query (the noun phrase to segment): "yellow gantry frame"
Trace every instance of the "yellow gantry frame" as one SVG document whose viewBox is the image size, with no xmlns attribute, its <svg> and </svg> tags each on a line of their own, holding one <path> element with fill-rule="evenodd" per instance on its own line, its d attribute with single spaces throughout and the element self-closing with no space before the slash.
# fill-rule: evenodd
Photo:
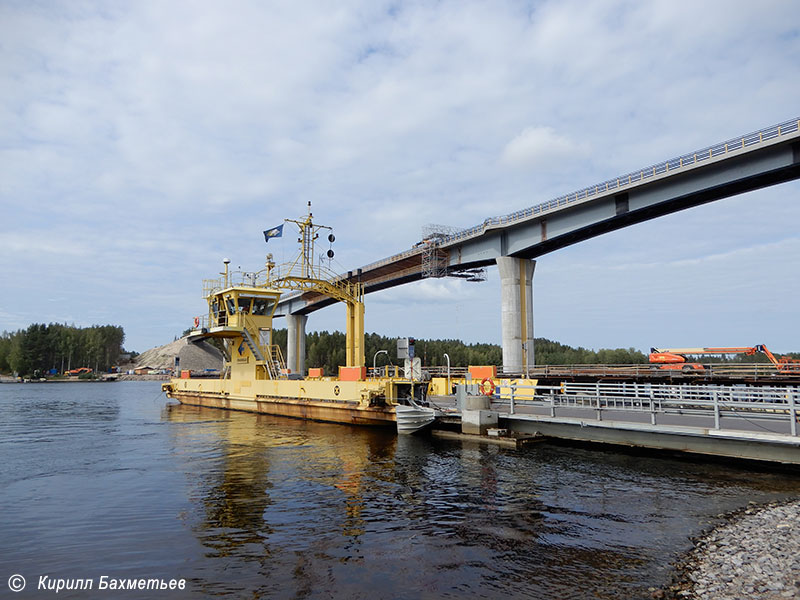
<svg viewBox="0 0 800 600">
<path fill-rule="evenodd" d="M 365 308 L 363 300 L 363 284 L 355 282 L 333 282 L 319 279 L 304 277 L 285 276 L 274 282 L 276 286 L 299 291 L 313 291 L 346 303 L 347 312 L 346 335 L 346 367 L 360 367 L 365 365 L 364 334 L 364 322 Z"/>
<path fill-rule="evenodd" d="M 313 224 L 309 202 L 309 213 L 303 221 L 287 219 L 297 225 L 300 231 L 301 252 L 290 266 L 286 275 L 279 277 L 272 283 L 276 287 L 300 291 L 313 291 L 345 303 L 347 311 L 346 336 L 346 366 L 351 367 L 361 367 L 365 365 L 364 335 L 364 319 L 365 309 L 363 299 L 364 292 L 363 283 L 341 280 L 327 280 L 322 278 L 321 270 L 314 265 L 314 246 L 320 229 L 330 229 L 329 227 Z"/>
</svg>

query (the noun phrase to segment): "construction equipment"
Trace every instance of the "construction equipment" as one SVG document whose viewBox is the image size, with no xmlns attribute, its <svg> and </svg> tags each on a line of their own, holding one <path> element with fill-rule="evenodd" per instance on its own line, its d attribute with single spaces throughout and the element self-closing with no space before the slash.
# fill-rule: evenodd
<svg viewBox="0 0 800 600">
<path fill-rule="evenodd" d="M 787 357 L 778 358 L 763 344 L 750 347 L 715 347 L 693 348 L 652 348 L 649 357 L 649 363 L 662 365 L 658 368 L 669 370 L 679 370 L 683 372 L 701 372 L 705 370 L 704 366 L 699 363 L 688 362 L 686 355 L 721 354 L 744 354 L 750 356 L 760 352 L 766 355 L 769 360 L 779 372 L 795 372 L 800 373 L 800 360 Z"/>
</svg>

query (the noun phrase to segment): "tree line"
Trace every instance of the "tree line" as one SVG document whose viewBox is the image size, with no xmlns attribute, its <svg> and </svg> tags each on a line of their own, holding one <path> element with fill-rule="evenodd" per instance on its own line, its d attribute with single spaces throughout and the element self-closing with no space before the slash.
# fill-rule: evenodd
<svg viewBox="0 0 800 600">
<path fill-rule="evenodd" d="M 649 363 L 649 355 L 631 347 L 625 348 L 592 350 L 582 347 L 574 347 L 544 338 L 535 338 L 534 343 L 534 365 L 615 364 L 620 365 Z M 466 367 L 472 365 L 502 365 L 502 346 L 495 344 L 478 343 L 468 344 L 456 339 L 432 339 L 416 338 L 415 355 L 421 359 L 423 366 L 430 367 L 446 366 L 445 352 L 449 355 L 451 367 Z M 326 374 L 337 374 L 339 366 L 345 366 L 345 333 L 324 331 L 306 333 L 306 367 L 323 367 Z M 365 358 L 367 365 L 371 367 L 377 351 L 385 350 L 389 354 L 377 356 L 376 363 L 379 367 L 390 363 L 401 364 L 396 357 L 397 338 L 383 336 L 376 333 L 367 333 L 365 337 Z M 705 363 L 766 363 L 770 360 L 761 352 L 754 355 L 705 355 L 697 357 L 686 357 L 691 361 Z M 273 343 L 278 344 L 286 357 L 286 328 L 273 331 Z M 788 353 L 783 356 L 800 359 L 800 353 Z"/>
<path fill-rule="evenodd" d="M 445 352 L 449 355 L 451 367 L 466 367 L 472 365 L 502 365 L 502 349 L 500 345 L 480 343 L 467 344 L 455 339 L 433 340 L 417 338 L 415 342 L 415 355 L 421 359 L 423 366 L 429 367 L 446 366 Z M 640 364 L 649 362 L 647 355 L 633 348 L 590 350 L 580 347 L 576 348 L 543 338 L 535 338 L 535 365 L 593 364 Z M 306 333 L 306 367 L 323 367 L 326 374 L 337 374 L 339 366 L 346 365 L 345 348 L 345 333 L 323 331 Z M 401 364 L 396 357 L 397 338 L 383 336 L 376 333 L 367 333 L 365 337 L 365 357 L 367 365 L 371 367 L 374 359 L 379 367 L 390 363 Z M 287 329 L 275 329 L 273 333 L 273 343 L 279 345 L 286 357 Z M 380 350 L 385 350 L 389 355 L 374 356 Z"/>
<path fill-rule="evenodd" d="M 12 372 L 24 377 L 40 377 L 51 371 L 61 373 L 74 368 L 87 367 L 96 371 L 106 371 L 118 362 L 124 339 L 123 327 L 111 325 L 95 325 L 83 328 L 72 325 L 52 324 L 32 324 L 26 329 L 10 333 L 4 331 L 0 337 L 0 372 Z"/>
</svg>

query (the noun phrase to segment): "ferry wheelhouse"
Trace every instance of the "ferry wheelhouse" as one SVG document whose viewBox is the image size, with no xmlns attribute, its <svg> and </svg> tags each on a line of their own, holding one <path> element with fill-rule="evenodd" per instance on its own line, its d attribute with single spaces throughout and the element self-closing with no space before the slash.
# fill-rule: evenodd
<svg viewBox="0 0 800 600">
<path fill-rule="evenodd" d="M 364 357 L 364 291 L 362 283 L 327 272 L 315 257 L 314 248 L 321 229 L 331 229 L 313 223 L 309 202 L 309 214 L 302 220 L 285 220 L 298 226 L 300 251 L 295 260 L 282 268 L 277 268 L 268 254 L 264 270 L 254 273 L 230 272 L 227 259 L 220 279 L 204 280 L 204 296 L 208 304 L 208 315 L 195 318 L 189 340 L 219 339 L 225 360 L 219 379 L 193 378 L 175 378 L 162 386 L 167 396 L 185 404 L 347 424 L 396 427 L 400 433 L 412 433 L 430 425 L 436 419 L 434 410 L 424 405 L 425 385 L 413 380 L 413 372 L 403 376 L 368 377 Z M 286 292 L 298 294 L 313 292 L 344 302 L 347 308 L 346 349 L 346 365 L 339 368 L 338 376 L 305 377 L 288 371 L 280 348 L 273 340 L 273 319 L 280 299 Z"/>
</svg>

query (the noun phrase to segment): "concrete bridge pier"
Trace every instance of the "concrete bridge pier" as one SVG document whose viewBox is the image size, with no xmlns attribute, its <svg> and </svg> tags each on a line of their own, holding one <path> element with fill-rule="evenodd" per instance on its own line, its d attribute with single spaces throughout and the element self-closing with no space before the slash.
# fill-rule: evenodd
<svg viewBox="0 0 800 600">
<path fill-rule="evenodd" d="M 305 345 L 306 339 L 305 327 L 308 319 L 307 315 L 295 314 L 286 314 L 287 324 L 287 368 L 293 373 L 305 375 L 305 359 L 306 349 Z"/>
<path fill-rule="evenodd" d="M 496 261 L 499 269 L 501 284 L 501 317 L 503 368 L 505 372 L 516 372 L 525 373 L 527 368 L 534 365 L 534 344 L 532 280 L 536 261 L 511 257 L 498 257 Z"/>
</svg>

